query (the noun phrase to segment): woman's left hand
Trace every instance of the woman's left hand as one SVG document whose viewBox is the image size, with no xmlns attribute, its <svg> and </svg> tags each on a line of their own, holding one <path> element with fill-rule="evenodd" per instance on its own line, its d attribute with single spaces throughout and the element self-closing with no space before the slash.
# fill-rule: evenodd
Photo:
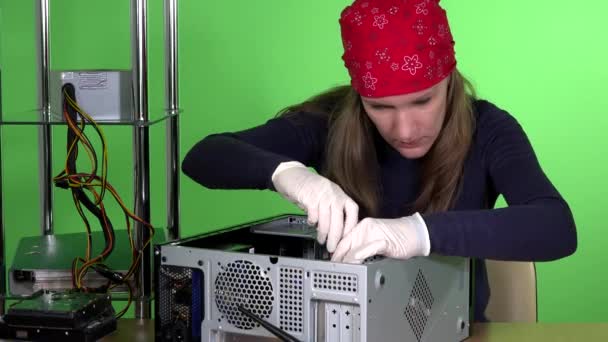
<svg viewBox="0 0 608 342">
<path fill-rule="evenodd" d="M 428 256 L 430 252 L 430 244 L 428 231 L 425 222 L 417 212 L 415 215 L 394 219 L 387 219 L 367 218 L 362 220 L 353 228 L 351 232 L 342 238 L 335 251 L 331 260 L 335 262 L 356 263 L 361 263 L 367 258 L 376 255 L 382 255 L 393 258 L 404 259 L 408 259 L 415 256 Z"/>
</svg>

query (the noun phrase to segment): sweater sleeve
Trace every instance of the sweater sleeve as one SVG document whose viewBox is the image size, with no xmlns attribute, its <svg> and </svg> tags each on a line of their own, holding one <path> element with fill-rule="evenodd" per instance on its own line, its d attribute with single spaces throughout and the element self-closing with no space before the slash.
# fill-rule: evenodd
<svg viewBox="0 0 608 342">
<path fill-rule="evenodd" d="M 266 189 L 271 188 L 271 176 L 278 164 L 285 161 L 299 161 L 306 165 L 318 168 L 324 151 L 324 140 L 327 133 L 327 117 L 320 114 L 300 113 L 294 113 L 287 116 L 272 119 L 260 126 L 238 132 L 209 135 L 194 145 L 187 153 L 182 163 L 182 172 L 198 183 L 208 188 L 215 189 Z"/>
<path fill-rule="evenodd" d="M 568 205 L 549 180 L 541 168 L 526 134 L 514 118 L 494 107 L 499 112 L 490 123 L 478 128 L 484 142 L 482 159 L 492 185 L 496 191 L 504 196 L 509 207 L 496 209 L 464 211 L 451 211 L 426 215 L 425 221 L 429 230 L 432 252 L 439 254 L 514 261 L 540 261 L 553 260 L 570 255 L 576 250 L 577 242 L 575 223 Z"/>
</svg>

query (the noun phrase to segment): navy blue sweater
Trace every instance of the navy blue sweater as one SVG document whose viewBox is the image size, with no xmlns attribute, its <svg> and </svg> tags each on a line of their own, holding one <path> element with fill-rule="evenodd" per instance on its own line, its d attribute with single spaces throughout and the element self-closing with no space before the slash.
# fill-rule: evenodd
<svg viewBox="0 0 608 342">
<path fill-rule="evenodd" d="M 474 320 L 485 321 L 484 313 L 490 293 L 483 259 L 522 261 L 545 261 L 557 259 L 571 254 L 576 250 L 577 242 L 575 225 L 569 207 L 542 171 L 529 140 L 521 127 L 511 115 L 486 101 L 475 101 L 476 126 L 472 145 L 464 167 L 462 187 L 453 209 L 446 212 L 423 215 L 429 231 L 432 253 L 444 255 L 470 257 L 474 259 L 475 293 Z M 327 117 L 319 114 L 298 113 L 292 116 L 275 118 L 260 126 L 240 132 L 210 135 L 198 143 L 188 152 L 182 165 L 183 172 L 197 182 L 208 188 L 237 189 L 271 189 L 271 175 L 280 162 L 296 160 L 320 170 L 324 162 L 328 124 Z M 419 161 L 406 159 L 379 138 L 376 144 L 378 158 L 381 195 L 380 217 L 393 218 L 413 214 L 407 203 L 413 203 L 419 193 Z M 508 204 L 507 208 L 492 209 L 501 193 Z"/>
</svg>

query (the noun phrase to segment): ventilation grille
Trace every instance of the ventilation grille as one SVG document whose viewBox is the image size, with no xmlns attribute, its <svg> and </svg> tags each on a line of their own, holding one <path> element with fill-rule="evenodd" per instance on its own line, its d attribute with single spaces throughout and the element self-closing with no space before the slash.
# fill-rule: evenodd
<svg viewBox="0 0 608 342">
<path fill-rule="evenodd" d="M 285 267 L 280 269 L 279 283 L 280 315 L 280 328 L 287 331 L 299 333 L 302 333 L 303 325 L 303 270 L 300 268 L 289 268 Z"/>
<path fill-rule="evenodd" d="M 192 302 L 191 298 L 192 288 L 192 269 L 184 267 L 162 265 L 160 268 L 159 275 L 159 287 L 158 291 L 159 309 L 158 317 L 160 318 L 160 325 L 163 330 L 173 330 L 177 324 L 187 329 L 184 330 L 189 331 L 191 324 L 191 316 Z"/>
<path fill-rule="evenodd" d="M 313 285 L 314 289 L 321 290 L 329 290 L 334 291 L 356 293 L 358 288 L 357 283 L 357 279 L 356 275 L 352 274 L 339 273 L 329 272 L 313 272 Z"/>
<path fill-rule="evenodd" d="M 421 340 L 429 318 L 431 314 L 432 305 L 434 300 L 432 294 L 421 270 L 419 270 L 407 305 L 405 309 L 404 313 L 410 325 L 410 326 L 416 337 L 418 342 Z"/>
<path fill-rule="evenodd" d="M 238 328 L 247 330 L 255 328 L 259 325 L 243 314 L 238 310 L 238 306 L 243 306 L 259 317 L 266 320 L 270 315 L 272 311 L 273 295 L 272 285 L 266 271 L 260 267 L 248 261 L 242 260 L 238 260 L 223 266 L 220 264 L 221 271 L 218 275 L 215 281 L 215 301 L 218 309 L 229 323 Z"/>
</svg>

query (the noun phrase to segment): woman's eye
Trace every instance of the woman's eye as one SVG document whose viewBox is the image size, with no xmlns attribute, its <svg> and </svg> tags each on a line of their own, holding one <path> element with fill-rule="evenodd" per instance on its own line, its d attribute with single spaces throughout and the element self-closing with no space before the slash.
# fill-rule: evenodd
<svg viewBox="0 0 608 342">
<path fill-rule="evenodd" d="M 381 110 L 389 108 L 388 106 L 382 105 L 371 105 L 372 109 L 377 110 Z"/>
<path fill-rule="evenodd" d="M 416 105 L 423 105 L 428 103 L 431 99 L 430 96 L 429 98 L 425 98 L 417 100 L 413 103 Z"/>
</svg>

